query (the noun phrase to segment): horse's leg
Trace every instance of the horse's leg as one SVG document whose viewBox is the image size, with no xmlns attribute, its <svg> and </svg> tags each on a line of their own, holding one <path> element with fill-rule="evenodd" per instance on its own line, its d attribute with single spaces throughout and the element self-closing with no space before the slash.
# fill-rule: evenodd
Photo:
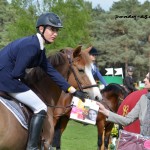
<svg viewBox="0 0 150 150">
<path fill-rule="evenodd" d="M 69 121 L 69 118 L 70 114 L 71 113 L 67 114 L 64 116 L 62 116 L 61 121 L 61 127 L 60 125 L 61 129 L 60 144 L 60 149 L 59 148 L 55 150 L 60 150 L 61 149 L 61 137 L 63 133 L 66 128 Z"/>
<path fill-rule="evenodd" d="M 60 119 L 62 116 L 58 114 L 62 114 L 63 112 L 62 113 L 63 109 L 60 109 L 56 108 L 54 112 L 53 122 L 54 124 L 54 128 L 55 132 L 54 130 L 54 135 L 52 143 L 53 148 L 54 147 L 56 147 L 56 150 L 58 149 L 59 150 L 60 146 L 61 132 L 61 126 L 60 128 L 61 124 L 61 119 Z M 59 103 L 57 104 L 61 106 L 63 104 L 59 104 Z"/>
<path fill-rule="evenodd" d="M 96 126 L 97 124 L 98 136 L 98 140 L 97 144 L 98 146 L 98 150 L 103 150 L 102 146 L 103 144 L 103 137 L 104 127 L 104 123 L 105 123 L 103 119 L 99 119 L 101 120 L 98 120 Z"/>
<path fill-rule="evenodd" d="M 1 103 L 0 104 L 0 150 L 6 150 L 4 149 L 11 150 L 25 150 L 26 148 L 26 146 L 28 134 L 27 130 L 22 127 L 21 125 L 11 112 Z"/>
<path fill-rule="evenodd" d="M 69 120 L 70 111 L 71 107 L 69 109 L 64 107 L 70 105 L 71 101 L 71 97 L 70 94 L 65 94 L 67 93 L 62 92 L 57 104 L 57 106 L 62 106 L 62 108 L 56 108 L 54 111 L 54 120 L 53 118 L 55 129 L 55 136 L 54 136 L 55 138 L 53 140 L 53 146 L 55 146 L 57 150 L 60 150 L 61 144 L 61 136 L 66 127 Z"/>
<path fill-rule="evenodd" d="M 69 121 L 69 118 L 70 114 L 67 115 L 67 114 L 64 116 L 62 116 L 61 121 L 61 136 L 62 134 L 66 128 Z"/>
<path fill-rule="evenodd" d="M 50 107 L 49 109 L 48 107 L 47 116 L 44 122 L 43 129 L 42 140 L 45 140 L 43 141 L 44 143 L 44 150 L 49 150 L 50 147 L 53 147 L 51 146 L 52 144 L 54 134 L 54 130 L 53 117 L 53 111 Z"/>
<path fill-rule="evenodd" d="M 108 149 L 109 142 L 110 140 L 110 136 L 111 132 L 106 132 L 105 130 L 104 139 L 104 143 L 105 149 Z"/>
<path fill-rule="evenodd" d="M 56 147 L 56 150 L 60 150 L 61 148 L 61 136 L 65 129 L 68 123 L 69 119 L 69 117 L 67 116 L 61 116 L 57 123 L 57 125 L 55 127 L 55 133 L 53 141 L 53 146 Z"/>
<path fill-rule="evenodd" d="M 61 124 L 61 119 L 60 118 L 62 117 L 57 114 L 58 109 L 57 108 L 54 112 L 53 122 L 54 124 L 54 135 L 52 143 L 53 148 L 54 147 L 56 147 L 56 150 L 58 149 L 59 150 L 60 149 L 60 145 L 61 133 L 61 128 L 60 130 L 61 126 L 60 128 Z M 60 115 L 62 113 L 61 111 Z"/>
<path fill-rule="evenodd" d="M 56 147 L 56 150 L 58 149 L 59 150 L 60 149 L 60 145 L 61 133 L 61 120 L 60 118 L 57 122 L 56 126 L 55 127 L 55 131 L 52 145 L 54 146 L 52 147 Z"/>
<path fill-rule="evenodd" d="M 109 122 L 108 122 L 105 127 L 104 141 L 104 145 L 107 150 L 108 148 L 108 146 L 109 144 L 111 131 L 113 127 L 113 123 Z"/>
</svg>

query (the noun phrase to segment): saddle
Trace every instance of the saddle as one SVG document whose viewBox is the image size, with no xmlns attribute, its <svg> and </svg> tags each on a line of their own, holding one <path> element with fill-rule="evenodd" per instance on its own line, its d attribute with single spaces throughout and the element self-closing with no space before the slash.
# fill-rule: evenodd
<svg viewBox="0 0 150 150">
<path fill-rule="evenodd" d="M 20 110 L 18 112 L 21 110 L 22 111 L 21 116 L 23 114 L 25 118 L 27 124 L 29 124 L 29 122 L 31 118 L 32 112 L 30 109 L 31 108 L 29 108 L 22 103 L 18 101 L 14 98 L 7 94 L 6 92 L 0 91 L 0 97 L 1 97 L 7 101 L 12 101 L 16 104 L 14 105 L 17 105 L 17 108 L 14 109 L 18 109 L 19 107 Z M 13 103 L 12 104 L 13 106 Z"/>
<path fill-rule="evenodd" d="M 12 100 L 13 98 L 5 92 L 0 91 L 0 96 L 4 98 L 5 99 Z"/>
</svg>

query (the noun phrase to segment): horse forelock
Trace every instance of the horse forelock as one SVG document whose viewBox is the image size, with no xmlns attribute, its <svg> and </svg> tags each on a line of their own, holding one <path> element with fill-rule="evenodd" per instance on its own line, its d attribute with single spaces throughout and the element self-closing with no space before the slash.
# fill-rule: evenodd
<svg viewBox="0 0 150 150">
<path fill-rule="evenodd" d="M 89 78 L 88 74 L 86 74 L 85 70 L 85 66 L 90 66 L 91 62 L 91 60 L 89 56 L 86 52 L 82 51 L 74 58 L 73 57 L 73 62 L 74 70 L 81 84 L 85 86 L 87 85 L 91 85 L 91 82 Z M 82 72 L 81 74 L 79 70 L 84 70 L 83 74 Z"/>
<path fill-rule="evenodd" d="M 73 55 L 73 48 L 69 47 L 67 47 L 62 49 L 61 48 L 60 52 L 65 54 L 66 55 L 72 56 L 71 57 L 72 59 Z"/>
<path fill-rule="evenodd" d="M 80 56 L 84 63 L 84 65 L 89 66 L 90 66 L 90 65 L 92 62 L 88 54 L 89 53 L 84 52 L 86 51 L 81 51 Z"/>
<path fill-rule="evenodd" d="M 105 93 L 111 94 L 115 96 L 119 96 L 120 92 L 124 97 L 124 91 L 122 87 L 118 84 L 114 83 L 112 83 L 108 85 L 100 92 Z"/>
<path fill-rule="evenodd" d="M 121 85 L 113 83 L 118 87 L 119 90 L 120 88 L 121 93 L 123 96 L 124 99 L 128 94 L 124 87 Z"/>
</svg>

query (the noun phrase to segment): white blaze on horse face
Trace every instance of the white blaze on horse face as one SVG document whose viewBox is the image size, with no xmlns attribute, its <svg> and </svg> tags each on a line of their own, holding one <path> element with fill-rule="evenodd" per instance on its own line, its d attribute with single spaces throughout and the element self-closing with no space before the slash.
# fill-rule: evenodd
<svg viewBox="0 0 150 150">
<path fill-rule="evenodd" d="M 84 91 L 88 92 L 89 95 L 91 99 L 95 100 L 96 96 L 97 98 L 98 96 L 99 100 L 102 100 L 102 96 L 100 92 L 100 89 L 97 87 L 94 87 L 86 89 Z M 90 81 L 92 85 L 96 85 L 96 82 L 92 74 L 92 70 L 91 65 L 89 66 L 85 66 L 85 72 L 87 76 L 88 76 Z"/>
</svg>

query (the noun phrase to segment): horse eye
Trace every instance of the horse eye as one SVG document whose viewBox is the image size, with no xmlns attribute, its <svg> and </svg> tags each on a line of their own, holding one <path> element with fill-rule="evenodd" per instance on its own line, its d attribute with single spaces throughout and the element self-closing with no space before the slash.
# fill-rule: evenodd
<svg viewBox="0 0 150 150">
<path fill-rule="evenodd" d="M 80 73 L 84 73 L 84 69 L 79 68 L 78 70 Z"/>
</svg>

